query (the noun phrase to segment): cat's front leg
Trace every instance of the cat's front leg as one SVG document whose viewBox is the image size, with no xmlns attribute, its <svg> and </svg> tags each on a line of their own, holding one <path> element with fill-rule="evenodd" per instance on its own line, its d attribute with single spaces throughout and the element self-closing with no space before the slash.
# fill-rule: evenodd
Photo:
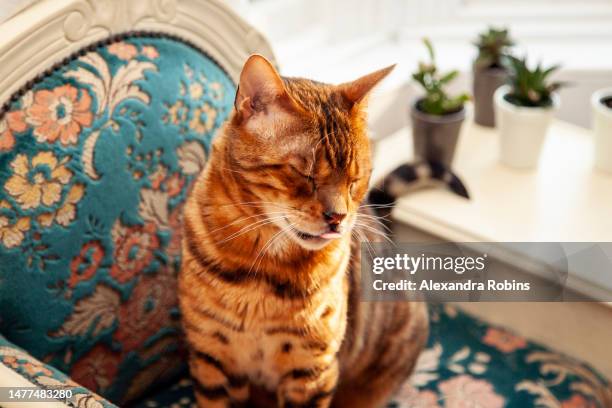
<svg viewBox="0 0 612 408">
<path fill-rule="evenodd" d="M 339 374 L 338 362 L 335 357 L 331 363 L 326 363 L 323 361 L 315 359 L 310 365 L 295 367 L 282 375 L 277 392 L 278 404 L 279 408 L 307 407 L 310 408 L 326 408 L 330 406 L 337 383 Z"/>
</svg>

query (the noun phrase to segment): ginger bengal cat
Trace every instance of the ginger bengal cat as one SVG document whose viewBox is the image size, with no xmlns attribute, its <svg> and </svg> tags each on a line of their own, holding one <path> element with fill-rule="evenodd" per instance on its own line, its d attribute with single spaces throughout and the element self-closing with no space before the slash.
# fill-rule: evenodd
<svg viewBox="0 0 612 408">
<path fill-rule="evenodd" d="M 189 364 L 199 407 L 382 407 L 409 375 L 428 336 L 426 304 L 418 302 L 360 302 L 360 240 L 376 240 L 382 232 L 364 204 L 371 171 L 370 145 L 366 131 L 365 110 L 367 93 L 394 68 L 382 69 L 351 82 L 335 86 L 304 79 L 281 77 L 264 57 L 253 54 L 243 66 L 233 112 L 214 141 L 207 166 L 197 181 L 185 207 L 183 261 L 179 279 L 179 296 L 184 327 L 190 351 Z"/>
</svg>

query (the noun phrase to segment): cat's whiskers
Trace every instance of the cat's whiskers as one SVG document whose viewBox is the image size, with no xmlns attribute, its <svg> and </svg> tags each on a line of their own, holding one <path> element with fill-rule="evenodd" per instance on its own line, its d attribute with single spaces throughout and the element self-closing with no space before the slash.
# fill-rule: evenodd
<svg viewBox="0 0 612 408">
<path fill-rule="evenodd" d="M 254 218 L 259 217 L 264 217 L 268 216 L 273 215 L 285 214 L 285 211 L 273 211 L 275 212 L 270 212 L 263 214 L 256 214 L 249 216 L 240 217 L 237 219 L 222 227 L 217 228 L 213 230 L 208 231 L 210 235 L 211 234 L 220 231 L 238 223 Z"/>
<path fill-rule="evenodd" d="M 370 219 L 381 220 L 386 220 L 388 216 L 380 216 L 372 214 L 362 213 L 364 212 L 359 212 L 358 211 L 357 216 L 366 218 Z"/>
<path fill-rule="evenodd" d="M 390 203 L 392 204 L 363 204 L 358 207 L 360 208 L 393 208 L 394 206 L 394 204 Z"/>
<path fill-rule="evenodd" d="M 352 238 L 355 238 L 359 243 L 360 249 L 361 251 L 361 244 L 364 242 L 363 237 L 358 230 L 351 230 L 351 234 Z M 357 256 L 357 254 L 355 253 L 351 253 L 351 258 L 353 258 Z M 369 248 L 366 247 L 366 248 L 370 253 L 370 257 L 372 255 Z"/>
<path fill-rule="evenodd" d="M 385 232 L 380 230 L 374 226 L 370 223 L 370 220 L 362 220 L 358 218 L 357 218 L 354 223 L 355 226 L 358 226 L 369 230 L 377 235 L 385 237 L 389 239 L 386 233 Z"/>
<path fill-rule="evenodd" d="M 208 207 L 221 208 L 231 206 L 259 206 L 268 204 L 269 205 L 281 206 L 278 202 L 266 201 L 252 201 L 248 202 L 233 202 L 221 205 L 200 205 L 203 207 Z M 287 209 L 292 208 L 286 206 Z"/>
<path fill-rule="evenodd" d="M 248 274 L 250 274 L 254 266 L 257 266 L 254 271 L 255 275 L 258 272 L 260 264 L 263 260 L 268 250 L 274 242 L 284 234 L 294 228 L 295 223 L 288 223 L 288 225 L 280 229 L 275 235 L 270 238 L 258 253 L 254 261 L 249 269 Z"/>
<path fill-rule="evenodd" d="M 389 227 L 384 224 L 384 221 L 388 221 L 385 217 L 370 215 L 369 214 L 357 213 L 357 220 L 371 221 L 377 226 L 381 226 L 389 233 L 393 232 L 392 231 Z"/>
<path fill-rule="evenodd" d="M 375 228 L 369 225 L 362 223 L 358 221 L 355 221 L 355 226 L 359 227 L 364 228 L 370 232 L 383 238 L 388 242 L 395 247 L 398 245 L 392 240 L 386 234 Z"/>
<path fill-rule="evenodd" d="M 361 246 L 361 242 L 366 244 L 366 249 L 367 249 L 371 259 L 375 258 L 374 257 L 374 250 L 370 243 L 364 235 L 363 232 L 357 229 L 353 229 L 351 232 L 352 234 L 355 233 Z"/>
<path fill-rule="evenodd" d="M 296 216 L 292 213 L 296 211 L 286 211 L 272 212 L 265 214 L 259 214 L 265 218 L 263 220 L 259 220 L 249 224 L 241 228 L 240 230 L 233 233 L 223 239 L 215 244 L 220 245 L 237 238 L 242 235 L 246 234 L 256 229 L 261 228 L 268 225 L 276 224 L 276 221 Z M 281 214 L 270 218 L 269 214 Z M 219 229 L 225 228 L 224 226 Z"/>
<path fill-rule="evenodd" d="M 220 170 L 227 171 L 234 173 L 241 174 L 241 175 L 248 172 L 244 170 L 240 170 L 232 169 L 231 168 L 218 166 L 217 168 Z"/>
<path fill-rule="evenodd" d="M 386 233 L 392 234 L 392 229 L 388 225 L 390 221 L 390 215 L 381 216 L 369 214 L 361 212 L 357 212 L 357 219 L 369 222 L 372 225 L 378 227 L 382 227 Z"/>
<path fill-rule="evenodd" d="M 287 215 L 280 215 L 282 216 L 271 217 L 265 218 L 267 219 L 257 221 L 246 226 L 242 228 L 238 231 L 230 235 L 219 242 L 216 242 L 216 245 L 220 245 L 237 238 L 238 237 L 259 228 L 263 227 L 263 226 L 275 224 L 275 221 L 284 219 Z"/>
</svg>

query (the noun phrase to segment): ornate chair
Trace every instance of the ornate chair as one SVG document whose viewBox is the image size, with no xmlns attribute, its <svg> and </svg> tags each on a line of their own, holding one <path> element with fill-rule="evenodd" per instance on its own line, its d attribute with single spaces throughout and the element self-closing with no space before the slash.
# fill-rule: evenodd
<svg viewBox="0 0 612 408">
<path fill-rule="evenodd" d="M 0 25 L 0 386 L 75 387 L 68 407 L 159 406 L 185 407 L 193 404 L 190 383 L 186 374 L 175 287 L 181 242 L 181 207 L 197 174 L 203 168 L 212 137 L 232 109 L 237 77 L 244 59 L 255 51 L 274 58 L 266 41 L 218 0 L 43 0 L 34 3 Z M 528 342 L 501 329 L 490 327 L 449 307 L 432 306 L 432 337 L 412 382 L 405 385 L 393 406 L 450 407 L 467 400 L 488 407 L 531 407 L 536 399 L 546 406 L 606 407 L 607 382 L 583 364 Z M 0 406 L 29 406 L 22 403 L 0 401 Z M 44 406 L 65 406 L 58 401 Z"/>
</svg>

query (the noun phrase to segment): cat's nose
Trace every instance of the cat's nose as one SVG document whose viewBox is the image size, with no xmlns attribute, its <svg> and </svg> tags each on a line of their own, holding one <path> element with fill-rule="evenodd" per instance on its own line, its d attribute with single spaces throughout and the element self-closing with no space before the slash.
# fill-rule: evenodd
<svg viewBox="0 0 612 408">
<path fill-rule="evenodd" d="M 329 211 L 325 211 L 323 214 L 325 220 L 330 226 L 334 228 L 338 226 L 346 216 L 346 214 L 344 213 L 340 213 Z"/>
</svg>

